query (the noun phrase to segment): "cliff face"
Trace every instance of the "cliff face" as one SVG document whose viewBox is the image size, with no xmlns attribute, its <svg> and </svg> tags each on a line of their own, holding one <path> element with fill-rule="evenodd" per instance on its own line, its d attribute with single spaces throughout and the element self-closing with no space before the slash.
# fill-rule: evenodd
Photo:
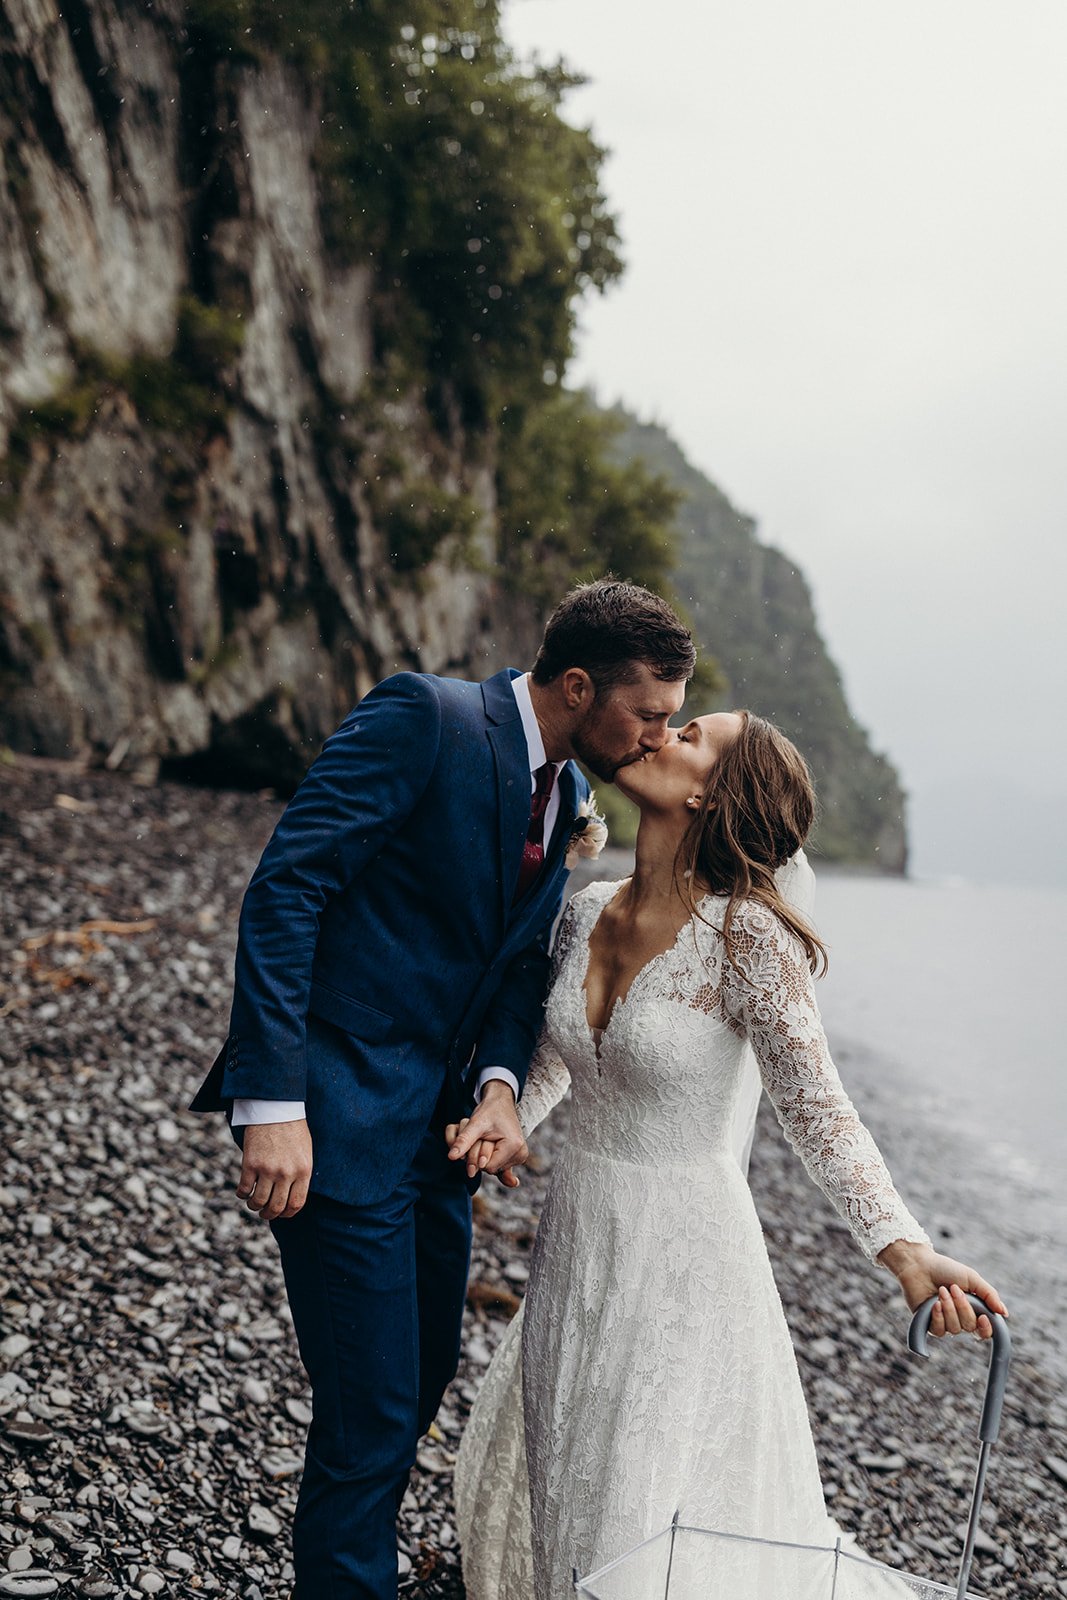
<svg viewBox="0 0 1067 1600">
<path fill-rule="evenodd" d="M 908 864 L 904 792 L 890 761 L 874 751 L 848 706 L 840 676 L 820 635 L 806 578 L 784 554 L 758 540 L 755 521 L 738 511 L 714 484 L 688 462 L 675 442 L 661 429 L 626 417 L 616 446 L 627 459 L 638 459 L 662 475 L 683 496 L 677 515 L 678 561 L 674 583 L 694 622 L 694 632 L 704 650 L 714 657 L 728 682 L 717 703 L 720 707 L 745 706 L 779 724 L 804 753 L 815 775 L 821 809 L 814 844 L 821 855 L 837 861 L 875 864 L 887 872 L 902 873 Z"/>
<path fill-rule="evenodd" d="M 388 382 L 377 353 L 372 268 L 327 258 L 313 159 L 319 112 L 314 90 L 278 62 L 218 64 L 191 52 L 179 0 L 1 0 L 0 7 L 0 539 L 4 563 L 0 598 L 0 740 L 48 754 L 107 753 L 115 765 L 198 758 L 208 774 L 282 783 L 297 778 L 327 732 L 376 679 L 399 666 L 446 672 L 496 664 L 487 603 L 494 492 L 487 452 L 444 402 L 433 418 L 413 386 Z"/>
<path fill-rule="evenodd" d="M 800 741 L 821 776 L 826 853 L 902 866 L 904 847 L 897 780 L 854 725 L 816 629 L 805 584 L 657 430 L 633 428 L 624 446 L 684 493 L 683 513 L 671 535 L 672 493 L 612 455 L 607 421 L 553 382 L 567 362 L 575 296 L 618 273 L 615 229 L 598 185 L 599 149 L 559 114 L 567 73 L 515 64 L 501 35 L 496 0 L 452 0 L 449 29 L 430 27 L 441 8 L 412 0 L 403 24 L 386 0 L 344 9 L 322 0 L 125 0 L 0 0 L 0 743 L 46 755 L 91 758 L 150 777 L 161 768 L 206 780 L 290 788 L 355 700 L 397 668 L 477 675 L 533 656 L 544 613 L 596 552 L 604 567 L 659 587 L 673 568 L 704 645 L 730 678 L 730 696 L 778 718 Z"/>
</svg>

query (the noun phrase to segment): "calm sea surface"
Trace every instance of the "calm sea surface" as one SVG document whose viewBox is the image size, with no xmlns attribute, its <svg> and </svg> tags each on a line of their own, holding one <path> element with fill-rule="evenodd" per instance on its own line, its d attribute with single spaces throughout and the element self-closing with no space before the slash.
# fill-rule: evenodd
<svg viewBox="0 0 1067 1600">
<path fill-rule="evenodd" d="M 1067 892 L 835 875 L 819 871 L 815 921 L 830 947 L 831 972 L 819 985 L 820 1008 L 846 1085 L 878 1140 L 901 1192 L 942 1249 L 980 1269 L 999 1287 L 1012 1310 L 1017 1354 L 1067 1383 L 1067 1254 L 1067 1097 L 1061 1001 L 1067 986 Z"/>
<path fill-rule="evenodd" d="M 830 946 L 831 970 L 819 986 L 820 1006 L 832 1040 L 864 1047 L 884 1060 L 903 1094 L 914 1094 L 926 1113 L 939 1110 L 949 1125 L 987 1151 L 989 1181 L 995 1182 L 998 1164 L 1027 1177 L 1067 1204 L 1067 1079 L 1060 1005 L 1067 983 L 1067 892 L 914 882 L 819 873 L 815 920 Z"/>
</svg>

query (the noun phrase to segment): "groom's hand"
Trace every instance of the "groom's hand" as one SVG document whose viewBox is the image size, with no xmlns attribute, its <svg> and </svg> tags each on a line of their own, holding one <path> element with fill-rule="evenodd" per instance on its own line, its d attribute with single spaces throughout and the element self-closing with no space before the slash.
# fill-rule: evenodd
<svg viewBox="0 0 1067 1600">
<path fill-rule="evenodd" d="M 517 1187 L 520 1182 L 511 1169 L 528 1161 L 529 1151 L 516 1114 L 514 1095 L 510 1086 L 501 1080 L 493 1080 L 485 1085 L 479 1104 L 469 1119 L 446 1128 L 446 1139 L 449 1145 L 448 1158 L 454 1162 L 465 1158 L 468 1177 L 484 1172 L 497 1175 L 506 1187 Z"/>
<path fill-rule="evenodd" d="M 312 1142 L 306 1119 L 288 1122 L 247 1125 L 244 1132 L 242 1170 L 236 1194 L 265 1221 L 294 1217 L 306 1202 L 312 1169 Z"/>
</svg>

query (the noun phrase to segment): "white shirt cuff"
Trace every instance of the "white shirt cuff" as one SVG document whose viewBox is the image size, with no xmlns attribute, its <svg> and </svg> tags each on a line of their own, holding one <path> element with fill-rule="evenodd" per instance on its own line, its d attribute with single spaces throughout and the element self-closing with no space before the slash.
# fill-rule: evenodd
<svg viewBox="0 0 1067 1600">
<path fill-rule="evenodd" d="M 251 1098 L 234 1098 L 231 1122 L 233 1127 L 295 1121 L 305 1118 L 305 1103 L 301 1101 L 267 1100 Z"/>
<path fill-rule="evenodd" d="M 503 1081 L 510 1086 L 517 1102 L 519 1098 L 519 1087 L 517 1079 L 511 1071 L 505 1068 L 491 1066 L 483 1069 L 479 1076 L 474 1094 L 475 1103 L 480 1102 L 486 1084 L 495 1080 Z"/>
</svg>

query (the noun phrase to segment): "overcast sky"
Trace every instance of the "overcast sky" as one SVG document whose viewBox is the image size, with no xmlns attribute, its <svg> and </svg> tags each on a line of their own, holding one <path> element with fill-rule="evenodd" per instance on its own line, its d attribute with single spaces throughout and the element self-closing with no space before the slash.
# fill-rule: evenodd
<svg viewBox="0 0 1067 1600">
<path fill-rule="evenodd" d="M 1064 627 L 1067 559 L 1067 7 L 1062 0 L 729 0 L 508 0 L 504 28 L 521 50 L 565 58 L 593 81 L 568 99 L 569 119 L 590 125 L 612 152 L 604 177 L 622 226 L 628 270 L 623 284 L 585 308 L 579 356 L 569 376 L 669 426 L 690 457 L 760 524 L 761 536 L 796 558 L 812 584 L 822 626 L 859 718 L 896 762 L 912 795 L 912 836 L 920 872 L 964 872 L 980 850 L 1006 864 L 1009 835 L 1025 832 L 1017 871 L 1033 879 L 1051 848 L 1050 878 L 1067 874 Z"/>
</svg>

